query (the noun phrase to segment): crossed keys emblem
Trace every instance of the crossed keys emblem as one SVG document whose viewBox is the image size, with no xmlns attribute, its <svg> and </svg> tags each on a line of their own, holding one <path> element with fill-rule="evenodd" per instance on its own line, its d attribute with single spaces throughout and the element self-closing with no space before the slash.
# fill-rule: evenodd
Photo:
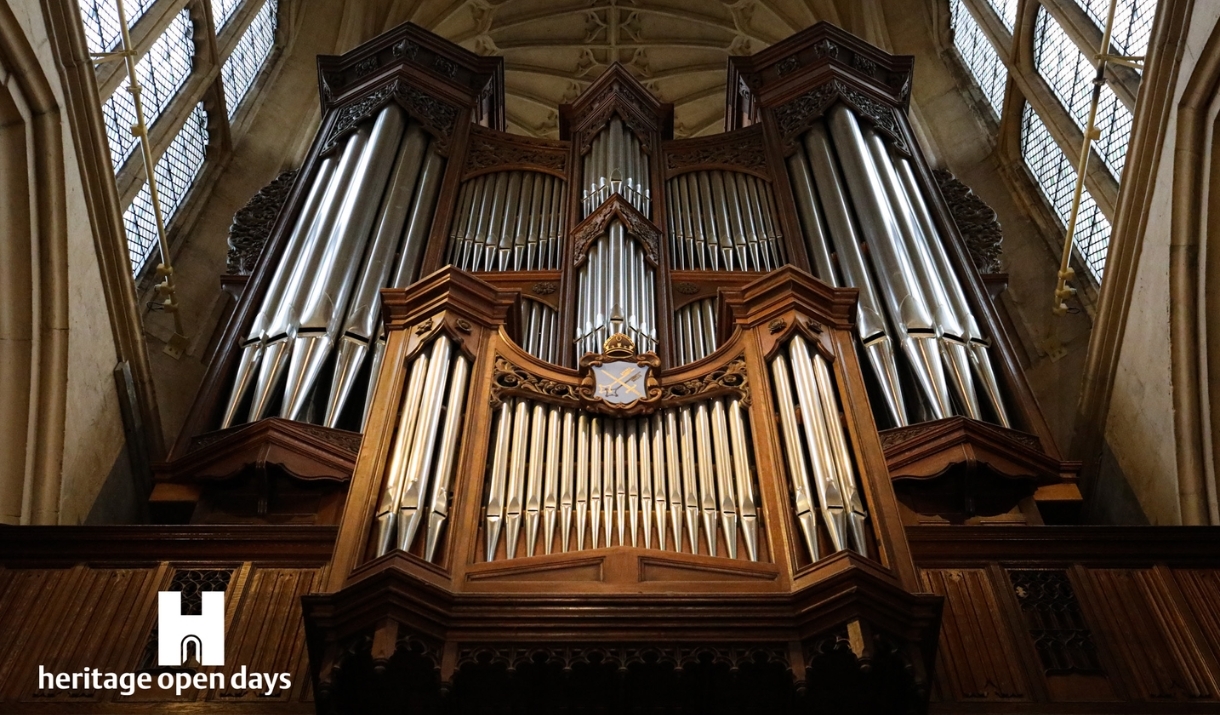
<svg viewBox="0 0 1220 715">
<path fill-rule="evenodd" d="M 649 368 L 635 363 L 616 361 L 593 367 L 596 384 L 597 395 L 607 402 L 619 404 L 628 404 L 644 397 L 644 381 Z"/>
</svg>

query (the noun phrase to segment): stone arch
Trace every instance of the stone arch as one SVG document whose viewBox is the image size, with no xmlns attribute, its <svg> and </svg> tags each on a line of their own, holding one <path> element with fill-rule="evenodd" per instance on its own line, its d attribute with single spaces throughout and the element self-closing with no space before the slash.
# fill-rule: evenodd
<svg viewBox="0 0 1220 715">
<path fill-rule="evenodd" d="M 0 523 L 56 523 L 58 519 L 67 378 L 68 276 L 67 235 L 65 222 L 64 153 L 60 113 L 50 85 L 16 16 L 8 5 L 0 5 L 0 223 L 6 229 L 0 240 L 0 384 L 4 385 L 0 411 Z"/>
<path fill-rule="evenodd" d="M 1220 524 L 1216 465 L 1220 462 L 1220 410 L 1213 414 L 1212 406 L 1220 399 L 1220 211 L 1208 210 L 1220 204 L 1220 144 L 1216 140 L 1220 124 L 1220 23 L 1211 33 L 1179 103 L 1173 179 L 1172 233 L 1169 265 L 1171 360 L 1179 497 L 1183 524 Z"/>
</svg>

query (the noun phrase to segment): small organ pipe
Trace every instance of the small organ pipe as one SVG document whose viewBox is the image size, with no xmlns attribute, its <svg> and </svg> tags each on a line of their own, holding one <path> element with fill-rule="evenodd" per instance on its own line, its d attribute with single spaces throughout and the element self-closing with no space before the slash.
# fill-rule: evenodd
<svg viewBox="0 0 1220 715">
<path fill-rule="evenodd" d="M 455 360 L 450 382 L 450 389 L 445 404 L 446 415 L 439 448 L 439 455 L 429 497 L 430 512 L 425 543 L 424 559 L 432 562 L 448 513 L 448 504 L 453 472 L 457 459 L 458 437 L 460 430 L 470 365 L 467 359 L 459 355 Z"/>
<path fill-rule="evenodd" d="M 528 448 L 530 421 L 530 405 L 528 401 L 522 400 L 516 404 L 513 420 L 513 427 L 507 484 L 506 488 L 504 516 L 507 558 L 511 559 L 515 557 L 521 525 L 528 456 Z"/>
<path fill-rule="evenodd" d="M 561 551 L 568 552 L 573 504 L 574 489 L 573 480 L 575 471 L 573 462 L 576 436 L 575 416 L 570 408 L 563 411 L 562 434 L 562 446 L 560 454 L 561 477 L 560 482 L 560 527 Z"/>
<path fill-rule="evenodd" d="M 658 548 L 664 551 L 666 542 L 666 514 L 669 509 L 669 501 L 666 483 L 667 466 L 664 431 L 661 413 L 655 413 L 650 418 L 649 427 L 652 446 L 653 484 L 654 507 L 656 514 L 656 521 L 658 532 Z"/>
<path fill-rule="evenodd" d="M 803 337 L 798 334 L 793 336 L 789 345 L 789 355 L 796 392 L 801 409 L 802 419 L 818 501 L 835 550 L 839 551 L 847 547 L 846 512 L 837 468 L 832 452 L 827 427 L 830 417 L 824 413 L 812 369 L 812 361 Z"/>
<path fill-rule="evenodd" d="M 592 548 L 598 548 L 603 494 L 602 493 L 603 469 L 602 465 L 603 447 L 601 418 L 593 417 L 590 421 L 590 468 L 589 493 L 589 512 Z"/>
<path fill-rule="evenodd" d="M 589 491 L 592 460 L 590 449 L 592 439 L 590 421 L 585 413 L 581 412 L 577 419 L 576 445 L 575 488 L 576 550 L 584 550 L 585 529 L 589 499 Z"/>
<path fill-rule="evenodd" d="M 401 479 L 401 496 L 396 500 L 399 511 L 398 524 L 399 543 L 398 548 L 405 551 L 410 547 L 423 515 L 421 504 L 425 490 L 438 432 L 443 390 L 449 373 L 451 345 L 448 337 L 441 335 L 432 342 L 428 370 L 420 400 L 420 406 L 405 473 Z"/>
<path fill-rule="evenodd" d="M 635 428 L 638 440 L 639 460 L 638 480 L 640 501 L 639 506 L 643 527 L 643 539 L 645 548 L 651 548 L 652 541 L 653 495 L 652 438 L 650 425 L 647 418 L 641 418 L 636 423 Z"/>
<path fill-rule="evenodd" d="M 496 433 L 493 445 L 493 454 L 487 503 L 485 511 L 486 553 L 486 561 L 494 560 L 505 517 L 505 493 L 510 457 L 510 444 L 513 426 L 514 403 L 510 400 L 506 400 L 500 405 Z"/>
<path fill-rule="evenodd" d="M 784 440 L 784 444 L 794 501 L 795 516 L 813 560 L 821 559 L 821 555 L 816 518 L 814 512 L 814 498 L 809 476 L 809 467 L 802 449 L 795 411 L 795 401 L 793 397 L 791 375 L 786 358 L 781 350 L 772 361 L 772 371 Z"/>
<path fill-rule="evenodd" d="M 725 407 L 722 399 L 716 399 L 711 402 L 712 441 L 714 449 L 715 463 L 717 505 L 726 541 L 729 558 L 737 558 L 737 524 L 738 518 L 732 459 L 732 454 Z"/>
<path fill-rule="evenodd" d="M 683 462 L 682 455 L 679 451 L 680 438 L 678 432 L 678 426 L 675 409 L 665 410 L 665 448 L 668 480 L 668 500 L 675 551 L 682 551 L 683 541 L 684 484 L 687 476 L 679 469 Z M 697 550 L 697 534 L 690 540 Z M 689 460 L 685 463 L 689 470 Z"/>
<path fill-rule="evenodd" d="M 531 428 L 528 457 L 528 466 L 524 506 L 526 526 L 526 556 L 534 556 L 541 523 L 541 518 L 547 445 L 548 410 L 543 404 L 535 402 L 532 407 Z"/>
<path fill-rule="evenodd" d="M 730 434 L 734 476 L 743 537 L 750 561 L 757 561 L 759 556 L 758 547 L 758 518 L 748 457 L 748 445 L 745 428 L 745 420 L 740 399 L 734 398 L 729 401 L 728 420 Z"/>
<path fill-rule="evenodd" d="M 402 405 L 392 449 L 388 463 L 386 482 L 381 495 L 376 517 L 375 540 L 378 556 L 387 553 L 391 547 L 401 490 L 402 481 L 410 456 L 409 451 L 424 389 L 429 357 L 422 352 L 411 362 L 407 387 Z"/>
<path fill-rule="evenodd" d="M 820 354 L 814 352 L 812 365 L 817 389 L 820 396 L 834 463 L 837 469 L 840 489 L 843 496 L 848 524 L 857 552 L 867 556 L 867 543 L 865 529 L 866 513 L 857 487 L 854 466 L 847 443 L 844 424 L 839 412 L 834 387 L 826 361 Z"/>
</svg>

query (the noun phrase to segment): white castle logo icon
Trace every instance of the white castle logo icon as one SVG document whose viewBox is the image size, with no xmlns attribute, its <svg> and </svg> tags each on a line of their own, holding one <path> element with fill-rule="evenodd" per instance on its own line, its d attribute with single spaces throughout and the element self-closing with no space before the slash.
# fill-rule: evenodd
<svg viewBox="0 0 1220 715">
<path fill-rule="evenodd" d="M 202 592 L 202 615 L 181 615 L 181 591 L 160 591 L 158 599 L 158 665 L 164 667 L 182 666 L 187 660 L 188 647 L 193 644 L 196 659 L 201 666 L 224 666 L 224 591 Z"/>
</svg>

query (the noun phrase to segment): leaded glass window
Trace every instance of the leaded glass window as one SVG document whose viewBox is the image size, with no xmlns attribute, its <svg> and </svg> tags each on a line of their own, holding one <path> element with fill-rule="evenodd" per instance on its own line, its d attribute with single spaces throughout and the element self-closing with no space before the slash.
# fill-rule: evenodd
<svg viewBox="0 0 1220 715">
<path fill-rule="evenodd" d="M 155 172 L 164 221 L 168 224 L 182 205 L 202 167 L 207 150 L 208 137 L 206 113 L 202 102 L 195 106 L 185 123 L 156 164 Z M 146 182 L 123 215 L 133 274 L 138 275 L 156 248 L 158 236 L 149 187 Z"/>
<path fill-rule="evenodd" d="M 229 118 L 233 117 L 274 47 L 278 16 L 277 11 L 277 0 L 266 0 L 222 67 L 221 72 Z"/>
<path fill-rule="evenodd" d="M 154 43 L 136 65 L 136 76 L 142 88 L 142 98 L 146 125 L 150 127 L 167 107 L 190 75 L 195 53 L 192 24 L 188 10 L 183 9 L 171 22 L 165 31 Z M 131 134 L 131 127 L 137 123 L 134 101 L 128 89 L 129 81 L 125 79 L 102 106 L 113 166 L 117 171 L 136 147 L 138 139 Z"/>
<path fill-rule="evenodd" d="M 1111 42 L 1122 54 L 1144 56 L 1147 51 L 1157 4 L 1155 0 L 1118 0 L 1116 9 Z M 1109 7 L 1110 0 L 1078 0 L 1100 29 L 1104 27 Z"/>
<path fill-rule="evenodd" d="M 1017 12 L 1018 0 L 987 0 L 1003 21 L 1010 33 L 1014 28 Z"/>
<path fill-rule="evenodd" d="M 1064 225 L 1068 223 L 1077 174 L 1071 160 L 1057 145 L 1042 120 L 1028 103 L 1023 111 L 1021 142 L 1022 154 L 1042 192 Z M 1074 242 L 1091 274 L 1099 283 L 1102 277 L 1111 233 L 1110 223 L 1098 208 L 1086 187 L 1083 192 L 1074 237 Z"/>
<path fill-rule="evenodd" d="M 1035 63 L 1039 72 L 1047 81 L 1079 128 L 1083 130 L 1087 123 L 1096 68 L 1071 40 L 1055 19 L 1044 9 L 1039 9 L 1035 29 Z M 1116 178 L 1121 176 L 1132 129 L 1133 116 L 1109 86 L 1102 85 L 1095 122 L 1101 136 L 1093 143 L 1093 149 Z"/>
<path fill-rule="evenodd" d="M 116 48 L 120 42 L 121 33 L 116 0 L 78 0 L 88 48 L 92 52 L 105 52 Z M 156 0 L 124 0 L 124 8 L 130 28 L 143 16 Z"/>
<path fill-rule="evenodd" d="M 966 66 L 982 90 L 998 118 L 1001 114 L 1007 79 L 1007 70 L 996 51 L 964 4 L 962 0 L 951 0 L 951 22 L 954 32 L 954 44 Z"/>
<path fill-rule="evenodd" d="M 211 4 L 213 20 L 218 35 L 222 29 L 232 17 L 237 8 L 241 5 L 242 0 L 212 0 Z"/>
</svg>

